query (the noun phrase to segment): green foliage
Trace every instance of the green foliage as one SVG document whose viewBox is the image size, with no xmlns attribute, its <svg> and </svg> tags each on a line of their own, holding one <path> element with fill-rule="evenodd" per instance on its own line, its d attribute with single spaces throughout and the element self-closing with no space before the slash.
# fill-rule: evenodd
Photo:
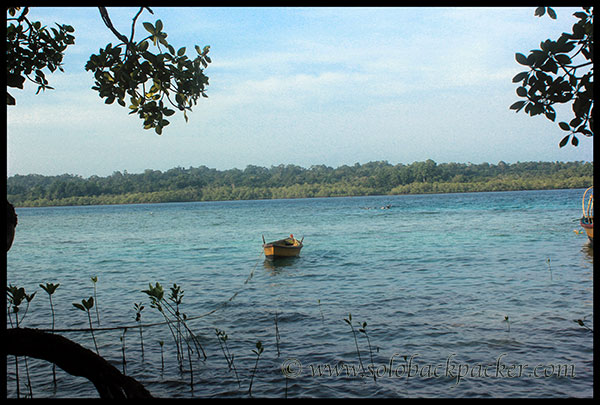
<svg viewBox="0 0 600 405">
<path fill-rule="evenodd" d="M 130 108 L 130 114 L 137 114 L 143 121 L 144 129 L 154 128 L 156 133 L 160 135 L 169 122 L 166 118 L 176 113 L 170 106 L 183 112 L 187 122 L 187 111 L 191 111 L 199 97 L 206 97 L 205 88 L 208 84 L 208 77 L 204 75 L 203 70 L 212 61 L 208 55 L 210 47 L 201 48 L 195 45 L 196 57 L 192 59 L 185 55 L 186 51 L 185 46 L 177 50 L 167 41 L 167 35 L 163 30 L 162 20 L 157 20 L 154 24 L 144 21 L 143 26 L 149 35 L 137 42 L 133 42 L 134 20 L 132 30 L 132 38 L 128 39 L 122 35 L 115 33 L 122 42 L 114 46 L 109 43 L 96 54 L 92 55 L 84 68 L 94 74 L 95 84 L 92 88 L 98 92 L 100 97 L 105 99 L 105 104 L 112 104 L 115 100 L 119 105 Z M 101 7 L 101 13 L 108 27 L 112 27 L 105 9 Z M 157 49 L 156 53 L 149 52 L 150 44 Z"/>
<path fill-rule="evenodd" d="M 34 297 L 36 293 L 34 293 L 29 295 L 25 293 L 25 289 L 23 287 L 19 288 L 15 286 L 9 285 L 7 292 L 9 302 L 13 307 L 13 312 L 18 312 L 18 308 L 23 302 L 23 300 L 30 302 Z"/>
<path fill-rule="evenodd" d="M 281 165 L 268 168 L 249 166 L 244 170 L 234 169 L 219 171 L 202 166 L 197 168 L 175 168 L 165 172 L 150 170 L 137 174 L 116 172 L 107 177 L 93 176 L 87 179 L 67 174 L 58 176 L 16 175 L 7 179 L 7 197 L 15 206 L 38 206 L 147 203 L 200 201 L 327 197 L 374 195 L 492 191 L 510 191 L 534 189 L 571 188 L 586 188 L 593 182 L 593 163 L 575 162 L 519 162 L 512 164 L 500 162 L 496 165 L 485 163 L 479 164 L 437 163 L 432 160 L 407 165 L 384 162 L 370 162 L 363 165 L 342 166 L 335 169 L 322 165 L 312 166 L 307 169 L 294 165 Z"/>
<path fill-rule="evenodd" d="M 141 320 L 142 312 L 145 307 L 141 302 L 139 303 L 134 303 L 134 310 L 136 311 L 136 315 L 135 320 L 139 325 L 139 329 L 141 348 L 142 358 L 144 357 L 144 353 L 143 334 Z"/>
<path fill-rule="evenodd" d="M 30 21 L 27 17 L 29 7 L 7 7 L 7 46 L 6 51 L 7 59 L 7 87 L 23 89 L 24 82 L 28 80 L 38 85 L 37 93 L 41 90 L 52 89 L 45 76 L 44 69 L 54 73 L 57 69 L 64 72 L 62 66 L 63 56 L 67 47 L 74 44 L 73 27 L 69 25 L 55 24 L 56 28 L 48 28 L 38 21 Z M 14 98 L 7 92 L 7 105 L 13 105 L 17 104 Z"/>
<path fill-rule="evenodd" d="M 584 319 L 585 321 L 585 317 L 582 321 L 582 319 L 572 320 L 580 326 L 584 328 L 593 333 L 593 329 L 586 325 Z"/>
<path fill-rule="evenodd" d="M 181 304 L 184 293 L 184 292 L 181 288 L 181 287 L 174 283 L 172 287 L 170 289 L 170 293 L 169 298 L 172 302 L 177 307 Z"/>
<path fill-rule="evenodd" d="M 259 356 L 263 353 L 264 349 L 264 348 L 262 345 L 261 341 L 257 341 L 256 345 L 256 349 L 254 350 L 253 348 L 252 352 L 256 355 Z"/>
<path fill-rule="evenodd" d="M 217 337 L 219 341 L 220 346 L 224 356 L 227 362 L 229 370 L 233 370 L 235 374 L 239 386 L 241 387 L 241 383 L 234 362 L 234 355 L 230 352 L 229 347 L 227 343 L 228 339 L 228 335 L 222 330 L 215 328 L 215 332 Z"/>
<path fill-rule="evenodd" d="M 26 315 L 30 303 L 34 298 L 36 293 L 27 294 L 22 286 L 21 288 L 11 285 L 7 289 L 7 297 L 9 305 L 9 314 L 14 312 L 16 325 L 18 327 Z M 20 305 L 24 302 L 22 301 L 26 301 L 26 309 L 22 316 L 19 321 L 19 317 Z"/>
<path fill-rule="evenodd" d="M 164 288 L 157 282 L 154 287 L 150 282 L 148 290 L 141 291 L 149 296 L 151 308 L 157 309 L 163 317 L 171 333 L 177 349 L 177 356 L 181 370 L 183 366 L 183 344 L 185 343 L 188 347 L 188 353 L 191 352 L 190 342 L 194 344 L 194 348 L 198 354 L 202 353 L 205 360 L 207 356 L 198 339 L 186 323 L 187 315 L 180 312 L 179 307 L 183 297 L 183 289 L 174 283 L 167 301 L 164 300 Z M 188 338 L 183 337 L 182 325 Z"/>
<path fill-rule="evenodd" d="M 558 124 L 561 129 L 568 132 L 559 143 L 560 147 L 566 146 L 570 138 L 572 146 L 578 146 L 577 133 L 589 137 L 593 136 L 593 7 L 583 7 L 583 11 L 574 13 L 578 21 L 573 25 L 571 33 L 564 33 L 555 41 L 548 39 L 540 43 L 540 49 L 531 50 L 528 56 L 516 52 L 515 59 L 520 64 L 526 66 L 530 69 L 519 73 L 511 81 L 521 84 L 516 90 L 517 95 L 523 99 L 512 104 L 509 108 L 518 112 L 523 110 L 531 116 L 543 114 L 548 119 L 554 122 L 556 118 L 555 104 L 572 104 L 573 118 L 568 122 L 561 121 Z M 556 14 L 552 8 L 538 7 L 535 12 L 536 16 L 540 17 L 547 13 L 552 19 L 556 19 Z"/>
<path fill-rule="evenodd" d="M 128 108 L 131 114 L 137 114 L 142 121 L 144 129 L 154 129 L 160 136 L 164 127 L 170 124 L 168 118 L 175 113 L 175 109 L 182 111 L 187 123 L 187 114 L 201 97 L 207 97 L 205 90 L 209 80 L 203 70 L 212 62 L 208 54 L 210 47 L 195 46 L 196 55 L 191 58 L 187 56 L 185 46 L 176 50 L 167 40 L 162 21 L 158 19 L 154 24 L 144 21 L 143 26 L 148 35 L 137 41 L 133 40 L 137 19 L 144 10 L 152 11 L 146 7 L 141 7 L 133 19 L 130 39 L 123 35 L 114 28 L 105 7 L 98 7 L 104 23 L 120 41 L 114 46 L 111 42 L 90 57 L 84 69 L 93 73 L 95 81 L 92 87 L 107 104 L 117 103 Z M 47 28 L 39 22 L 32 22 L 27 19 L 29 8 L 9 7 L 7 11 L 7 86 L 22 89 L 26 78 L 38 85 L 38 91 L 53 88 L 48 85 L 43 69 L 63 71 L 62 62 L 67 46 L 74 44 L 73 27 L 56 23 L 57 28 Z M 6 104 L 13 105 L 17 102 L 9 93 Z"/>
<path fill-rule="evenodd" d="M 51 296 L 52 295 L 53 295 L 56 290 L 60 285 L 60 283 L 56 284 L 50 283 L 46 283 L 45 285 L 41 284 L 38 285 Z"/>
<path fill-rule="evenodd" d="M 151 304 L 151 308 L 154 308 L 158 310 L 162 313 L 163 312 L 161 304 L 164 296 L 164 290 L 162 286 L 157 282 L 154 288 L 150 282 L 149 289 L 141 291 L 146 294 L 147 294 L 150 299 Z"/>
<path fill-rule="evenodd" d="M 145 307 L 141 302 L 139 303 L 134 303 L 134 309 L 136 312 L 136 316 L 135 318 L 136 322 L 141 322 L 141 313 Z"/>
<path fill-rule="evenodd" d="M 507 315 L 505 315 L 503 322 L 506 323 L 507 327 L 507 332 L 510 332 L 510 325 L 509 316 Z"/>
<path fill-rule="evenodd" d="M 91 297 L 87 300 L 83 299 L 81 302 L 81 304 L 77 303 L 73 303 L 73 306 L 85 312 L 89 312 L 89 311 L 94 305 L 94 301 L 93 297 Z"/>
<path fill-rule="evenodd" d="M 96 308 L 97 324 L 100 325 L 100 320 L 98 306 L 97 302 L 98 302 L 96 294 L 96 284 L 98 281 L 98 277 L 96 276 L 92 276 L 90 277 L 93 284 L 94 290 L 94 299 L 96 302 Z"/>
<path fill-rule="evenodd" d="M 81 304 L 77 303 L 71 304 L 76 308 L 82 311 L 87 313 L 90 330 L 91 335 L 93 340 L 96 352 L 99 356 L 99 352 L 93 329 L 90 311 L 94 306 L 94 298 L 89 296 L 89 299 L 82 299 Z"/>
<path fill-rule="evenodd" d="M 263 352 L 264 348 L 261 341 L 257 341 L 255 351 L 253 348 L 252 352 L 256 355 L 256 360 L 254 368 L 252 372 L 251 378 L 250 380 L 248 393 L 251 398 L 252 394 L 251 394 L 254 377 L 256 373 L 260 356 Z"/>
</svg>

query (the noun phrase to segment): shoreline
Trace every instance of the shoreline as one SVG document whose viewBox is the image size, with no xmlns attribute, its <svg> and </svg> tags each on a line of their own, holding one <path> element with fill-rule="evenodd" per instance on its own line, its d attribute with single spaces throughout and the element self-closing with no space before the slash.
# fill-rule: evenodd
<svg viewBox="0 0 600 405">
<path fill-rule="evenodd" d="M 266 198 L 250 198 L 246 199 L 242 198 L 230 199 L 190 199 L 172 200 L 166 199 L 162 201 L 114 202 L 101 203 L 95 200 L 108 197 L 105 195 L 97 196 L 73 197 L 57 200 L 50 200 L 57 202 L 54 204 L 36 205 L 35 202 L 40 200 L 26 201 L 30 204 L 13 204 L 15 208 L 37 208 L 103 206 L 128 205 L 143 205 L 175 203 L 214 202 L 255 201 L 276 200 L 293 200 L 306 199 L 339 198 L 376 197 L 411 195 L 454 194 L 483 193 L 495 193 L 525 191 L 537 191 L 568 190 L 585 189 L 587 186 L 562 187 L 557 187 L 527 188 L 507 189 L 485 189 L 477 190 L 433 191 L 394 193 L 351 194 L 343 195 L 311 196 L 276 197 Z M 116 200 L 141 193 L 109 195 Z M 64 200 L 69 200 L 74 199 L 79 199 L 88 200 L 88 202 L 78 203 L 60 203 Z M 434 183 L 423 183 L 433 185 Z M 151 195 L 153 193 L 142 193 Z"/>
<path fill-rule="evenodd" d="M 510 165 L 501 161 L 497 165 L 483 164 L 444 163 L 438 164 L 430 159 L 424 162 L 414 162 L 409 165 L 392 165 L 386 161 L 370 162 L 363 165 L 341 166 L 335 169 L 327 166 L 312 166 L 308 169 L 293 165 L 280 165 L 269 168 L 249 166 L 244 170 L 235 169 L 222 171 L 205 167 L 176 168 L 165 172 L 148 170 L 141 174 L 121 173 L 117 172 L 107 177 L 92 176 L 86 179 L 74 175 L 48 176 L 38 175 L 14 176 L 7 179 L 7 199 L 16 207 L 29 207 L 112 205 L 181 202 L 256 200 L 369 196 L 383 195 L 430 194 L 586 188 L 593 184 L 593 162 L 518 162 Z"/>
</svg>

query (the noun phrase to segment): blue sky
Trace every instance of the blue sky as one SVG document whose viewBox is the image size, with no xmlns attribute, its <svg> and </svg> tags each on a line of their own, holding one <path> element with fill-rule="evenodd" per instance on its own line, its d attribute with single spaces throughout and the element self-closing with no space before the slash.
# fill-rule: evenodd
<svg viewBox="0 0 600 405">
<path fill-rule="evenodd" d="M 18 104 L 8 108 L 7 139 L 8 149 L 7 174 L 44 174 L 109 175 L 118 170 L 132 173 L 203 165 L 220 170 L 284 164 L 341 166 L 384 159 L 393 164 L 427 160 L 460 163 L 593 160 L 593 140 L 583 137 L 578 148 L 557 146 L 564 132 L 546 118 L 511 112 L 508 107 L 519 99 L 511 77 L 524 70 L 514 59 L 515 52 L 527 53 L 542 41 L 572 29 L 576 8 L 555 8 L 559 19 L 534 17 L 534 7 L 500 8 L 241 8 L 212 7 L 208 8 L 152 8 L 154 16 L 145 11 L 137 22 L 138 40 L 145 32 L 140 22 L 162 20 L 169 42 L 177 49 L 186 45 L 189 57 L 195 55 L 194 45 L 210 45 L 212 62 L 204 72 L 209 78 L 208 99 L 200 99 L 186 123 L 181 113 L 172 116 L 162 136 L 143 128 L 139 118 L 116 104 L 107 106 L 91 88 L 94 78 L 83 68 L 89 57 L 108 42 L 118 42 L 102 22 L 97 8 L 32 8 L 28 16 L 49 26 L 58 21 L 75 27 L 76 43 L 66 51 L 64 71 L 47 76 L 54 89 L 35 95 L 36 86 L 27 86 L 23 91 L 12 91 Z M 127 35 L 137 8 L 107 8 L 116 28 Z M 558 109 L 557 121 L 571 120 L 568 109 Z"/>
</svg>

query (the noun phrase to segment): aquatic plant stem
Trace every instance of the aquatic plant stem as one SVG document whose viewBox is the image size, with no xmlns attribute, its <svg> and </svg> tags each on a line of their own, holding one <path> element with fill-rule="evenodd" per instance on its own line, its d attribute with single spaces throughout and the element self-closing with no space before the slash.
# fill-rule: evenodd
<svg viewBox="0 0 600 405">
<path fill-rule="evenodd" d="M 189 344 L 187 345 L 188 359 L 190 370 L 190 382 L 191 392 L 195 391 L 194 390 L 194 383 L 193 370 L 193 366 L 191 358 L 191 348 Z"/>
<path fill-rule="evenodd" d="M 56 290 L 61 284 L 46 283 L 45 285 L 41 284 L 39 285 L 42 289 L 46 291 L 49 297 L 49 301 L 51 310 L 51 316 L 52 322 L 51 329 L 54 334 L 55 326 L 55 314 L 52 296 Z M 56 366 L 53 362 L 52 366 L 53 378 L 53 383 L 55 387 L 57 385 L 56 378 Z"/>
<path fill-rule="evenodd" d="M 18 356 L 14 355 L 15 361 L 15 369 L 16 387 L 16 391 L 17 399 L 20 399 L 20 380 L 19 373 L 18 360 Z"/>
<path fill-rule="evenodd" d="M 354 337 L 355 343 L 356 348 L 361 368 L 364 374 L 364 367 L 360 353 L 356 335 L 356 332 L 351 322 L 352 321 L 352 317 L 350 313 L 349 312 L 348 318 L 343 319 L 351 328 Z"/>
<path fill-rule="evenodd" d="M 87 311 L 89 323 L 90 329 L 96 351 L 96 352 L 99 356 L 99 352 L 93 329 L 91 317 L 89 310 Z"/>
<path fill-rule="evenodd" d="M 164 371 L 164 352 L 163 348 L 164 344 L 164 341 L 159 341 L 159 343 L 161 351 L 161 372 Z"/>
<path fill-rule="evenodd" d="M 280 338 L 278 326 L 278 314 L 276 310 L 275 317 L 275 330 L 276 340 L 277 356 L 279 359 L 280 355 L 280 351 L 279 346 Z"/>
<path fill-rule="evenodd" d="M 142 331 L 143 327 L 141 321 L 141 313 L 145 307 L 140 303 L 136 303 L 134 304 L 134 308 L 136 311 L 136 321 L 138 322 L 139 328 L 140 339 L 141 349 L 142 361 L 144 358 L 144 350 L 143 337 L 143 333 Z"/>
<path fill-rule="evenodd" d="M 257 355 L 255 364 L 251 377 L 248 393 L 250 397 L 252 397 L 251 393 L 253 382 L 253 381 L 257 368 L 260 357 L 264 349 L 261 342 L 259 340 L 256 344 L 256 350 L 253 350 L 253 354 L 254 353 Z"/>
<path fill-rule="evenodd" d="M 233 369 L 235 375 L 238 383 L 238 386 L 241 387 L 241 383 L 234 363 L 234 355 L 232 355 L 227 344 L 228 336 L 224 331 L 215 328 L 215 332 L 217 336 L 224 356 L 228 364 L 229 370 Z"/>
<path fill-rule="evenodd" d="M 55 325 L 55 314 L 52 299 L 52 295 L 49 295 L 49 299 L 51 308 L 52 318 L 52 331 L 54 331 Z M 53 362 L 52 366 L 53 378 L 53 383 L 55 387 L 57 385 L 56 376 L 56 366 Z"/>
<path fill-rule="evenodd" d="M 359 332 L 363 333 L 366 336 L 368 344 L 369 350 L 370 355 L 371 365 L 374 365 L 372 348 L 370 343 L 370 339 L 368 335 L 366 330 L 367 324 L 366 322 L 363 322 L 362 326 L 359 330 Z M 376 373 L 373 373 L 373 376 L 375 382 L 376 380 Z"/>
<path fill-rule="evenodd" d="M 98 280 L 98 277 L 96 276 L 92 276 L 91 279 L 93 283 L 94 295 L 94 300 L 96 304 L 95 307 L 96 314 L 97 320 L 97 324 L 99 327 L 100 323 L 100 320 L 98 306 L 97 295 L 96 284 Z"/>
<path fill-rule="evenodd" d="M 123 328 L 123 333 L 121 338 L 122 344 L 122 365 L 123 373 L 125 376 L 126 372 L 126 365 L 125 346 L 125 335 L 127 331 L 127 328 Z"/>
<path fill-rule="evenodd" d="M 27 356 L 25 356 L 24 359 L 25 363 L 25 367 L 27 379 L 27 385 L 29 392 L 29 398 L 32 399 L 33 397 L 32 387 L 31 382 L 28 364 Z"/>
<path fill-rule="evenodd" d="M 322 324 L 324 325 L 324 317 L 321 305 L 321 303 L 320 299 L 318 299 L 318 303 L 319 307 L 322 320 Z"/>
</svg>

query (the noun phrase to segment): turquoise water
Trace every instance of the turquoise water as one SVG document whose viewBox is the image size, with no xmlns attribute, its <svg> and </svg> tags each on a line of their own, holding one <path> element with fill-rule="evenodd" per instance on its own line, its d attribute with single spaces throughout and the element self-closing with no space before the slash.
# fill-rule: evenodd
<svg viewBox="0 0 600 405">
<path fill-rule="evenodd" d="M 576 234 L 583 190 L 537 191 L 396 196 L 17 209 L 19 220 L 16 239 L 7 256 L 7 282 L 36 293 L 22 326 L 50 329 L 51 319 L 48 295 L 37 286 L 49 282 L 62 284 L 53 296 L 57 329 L 87 328 L 88 316 L 71 305 L 93 295 L 95 275 L 100 325 L 92 308 L 93 328 L 136 326 L 133 304 L 143 302 L 142 322 L 147 325 L 162 319 L 142 291 L 158 281 L 168 290 L 175 282 L 185 291 L 180 311 L 185 313 L 208 358 L 193 356 L 192 373 L 186 355 L 183 372 L 178 365 L 173 337 L 165 325 L 143 327 L 144 356 L 138 329 L 95 331 L 100 354 L 122 371 L 122 349 L 125 345 L 126 373 L 141 381 L 156 397 L 247 397 L 251 380 L 254 397 L 591 397 L 593 393 L 593 333 L 573 321 L 581 318 L 593 330 L 593 253 L 584 235 Z M 28 359 L 33 397 L 97 397 L 97 392 L 89 381 L 57 370 L 57 389 L 53 386 L 51 364 Z M 291 234 L 305 239 L 300 258 L 272 263 L 262 256 L 262 236 L 271 241 Z M 237 373 L 229 369 L 214 329 L 225 330 Z M 94 351 L 90 332 L 62 332 L 66 336 Z M 16 396 L 14 358 L 7 359 L 8 397 Z M 256 356 L 252 351 L 259 340 L 264 347 L 255 372 Z M 20 360 L 21 394 L 28 393 L 23 375 L 25 366 Z M 366 334 L 358 331 L 366 321 Z"/>
</svg>

